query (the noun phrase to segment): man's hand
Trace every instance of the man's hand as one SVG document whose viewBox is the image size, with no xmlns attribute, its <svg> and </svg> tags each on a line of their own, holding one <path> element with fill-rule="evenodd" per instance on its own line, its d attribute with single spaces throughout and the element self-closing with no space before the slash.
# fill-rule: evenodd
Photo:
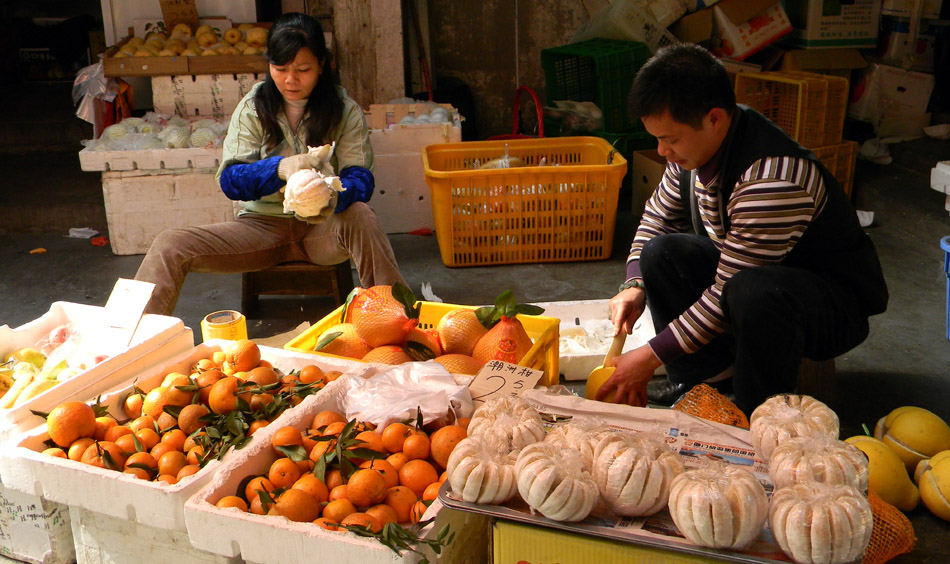
<svg viewBox="0 0 950 564">
<path fill-rule="evenodd" d="M 324 160 L 315 154 L 304 153 L 302 154 L 282 158 L 278 165 L 277 173 L 279 178 L 286 181 L 292 174 L 300 170 L 308 169 L 321 170 L 324 164 Z"/>
<path fill-rule="evenodd" d="M 604 401 L 613 391 L 614 395 L 613 402 L 627 404 L 638 407 L 644 407 L 647 403 L 647 397 L 646 388 L 656 369 L 662 364 L 648 345 L 644 345 L 617 357 L 615 371 L 601 387 L 595 396 L 596 401 Z"/>
<path fill-rule="evenodd" d="M 632 334 L 633 329 L 636 322 L 645 311 L 646 303 L 646 298 L 645 291 L 641 288 L 629 288 L 620 292 L 609 301 L 610 317 L 611 321 L 614 326 L 614 335 L 618 335 L 621 331 L 627 334 Z"/>
</svg>

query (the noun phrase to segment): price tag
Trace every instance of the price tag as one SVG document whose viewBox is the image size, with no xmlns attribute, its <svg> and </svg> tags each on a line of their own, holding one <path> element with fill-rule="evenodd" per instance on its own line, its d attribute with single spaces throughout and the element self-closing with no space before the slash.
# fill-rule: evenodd
<svg viewBox="0 0 950 564">
<path fill-rule="evenodd" d="M 124 334 L 128 336 L 127 343 L 131 341 L 132 336 L 139 323 L 153 291 L 155 285 L 152 283 L 128 279 L 119 278 L 104 307 L 107 327 L 117 334 Z"/>
<path fill-rule="evenodd" d="M 502 361 L 490 361 L 478 372 L 469 387 L 476 409 L 486 401 L 495 397 L 509 395 L 515 396 L 519 395 L 525 390 L 533 389 L 543 376 L 543 371 Z"/>
<path fill-rule="evenodd" d="M 161 9 L 167 31 L 170 33 L 175 25 L 179 23 L 185 23 L 189 25 L 193 31 L 199 26 L 199 18 L 195 0 L 160 0 Z"/>
</svg>

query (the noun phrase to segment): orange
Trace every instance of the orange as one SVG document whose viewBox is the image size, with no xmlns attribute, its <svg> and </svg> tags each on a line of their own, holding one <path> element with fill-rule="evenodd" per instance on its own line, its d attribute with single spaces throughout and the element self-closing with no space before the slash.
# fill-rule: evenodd
<svg viewBox="0 0 950 564">
<path fill-rule="evenodd" d="M 337 531 L 341 530 L 336 526 L 340 524 L 323 517 L 321 517 L 313 521 L 314 525 L 315 524 L 326 530 Z"/>
<path fill-rule="evenodd" d="M 41 452 L 43 454 L 49 456 L 66 459 L 68 459 L 66 452 L 62 448 L 54 447 L 50 447 Z"/>
<path fill-rule="evenodd" d="M 279 451 L 276 447 L 281 446 L 290 447 L 303 445 L 303 439 L 301 433 L 296 427 L 290 426 L 283 426 L 274 433 L 272 440 L 272 445 L 276 453 L 280 456 L 286 456 L 285 454 Z"/>
<path fill-rule="evenodd" d="M 300 478 L 301 474 L 300 469 L 294 461 L 289 458 L 279 458 L 272 463 L 269 469 L 268 478 L 273 485 L 278 488 L 290 488 Z"/>
<path fill-rule="evenodd" d="M 420 459 L 425 459 L 429 457 L 430 451 L 430 441 L 426 434 L 414 434 L 406 439 L 403 446 L 403 452 L 409 460 Z"/>
<path fill-rule="evenodd" d="M 340 499 L 338 500 L 331 501 L 324 506 L 322 513 L 322 517 L 328 520 L 336 523 L 340 523 L 349 515 L 356 512 L 356 508 L 350 500 L 346 499 Z"/>
<path fill-rule="evenodd" d="M 207 433 L 203 431 L 193 434 L 188 437 L 183 445 L 183 451 L 187 452 L 199 444 L 197 440 L 198 438 L 207 436 Z"/>
<path fill-rule="evenodd" d="M 330 490 L 328 496 L 328 500 L 332 501 L 340 499 L 349 499 L 347 491 L 347 484 L 342 484 L 335 487 Z"/>
<path fill-rule="evenodd" d="M 160 441 L 160 437 L 156 431 L 151 428 L 144 428 L 134 434 L 135 436 L 145 450 L 150 450 L 156 446 Z"/>
<path fill-rule="evenodd" d="M 248 512 L 248 507 L 246 501 L 237 496 L 225 496 L 215 503 L 216 507 L 223 508 L 233 507 L 239 509 L 244 512 Z"/>
<path fill-rule="evenodd" d="M 126 467 L 123 471 L 123 473 L 134 475 L 138 479 L 149 481 L 151 480 L 151 474 L 147 471 L 141 468 L 137 467 Z"/>
<path fill-rule="evenodd" d="M 106 440 L 105 437 L 107 431 L 117 425 L 117 421 L 110 416 L 103 416 L 95 418 L 96 429 L 94 435 L 95 440 Z"/>
<path fill-rule="evenodd" d="M 403 347 L 396 345 L 383 345 L 370 350 L 361 360 L 368 363 L 376 363 L 394 365 L 411 362 L 412 358 L 404 351 Z"/>
<path fill-rule="evenodd" d="M 276 498 L 275 502 L 268 512 L 269 515 L 281 515 L 292 521 L 299 522 L 311 522 L 320 517 L 321 511 L 320 503 L 314 498 L 302 490 L 294 489 L 287 489 Z"/>
<path fill-rule="evenodd" d="M 424 501 L 420 500 L 415 503 L 412 508 L 410 512 L 409 522 L 415 524 L 421 520 L 428 507 Z"/>
<path fill-rule="evenodd" d="M 195 474 L 200 471 L 200 467 L 195 464 L 187 464 L 180 469 L 176 477 L 179 482 L 188 476 Z"/>
<path fill-rule="evenodd" d="M 251 411 L 259 411 L 274 401 L 275 397 L 273 394 L 267 393 L 252 393 L 248 402 Z"/>
<path fill-rule="evenodd" d="M 351 475 L 347 483 L 347 491 L 349 499 L 358 507 L 366 507 L 377 504 L 384 500 L 387 489 L 386 480 L 380 472 L 370 469 L 359 469 Z"/>
<path fill-rule="evenodd" d="M 94 443 L 94 439 L 87 437 L 76 439 L 70 446 L 69 444 L 67 455 L 70 460 L 81 461 L 83 454 L 88 446 Z"/>
<path fill-rule="evenodd" d="M 260 367 L 254 368 L 248 372 L 246 380 L 257 384 L 263 386 L 274 384 L 280 381 L 279 377 L 273 368 L 269 367 Z"/>
<path fill-rule="evenodd" d="M 224 374 L 215 369 L 206 371 L 198 375 L 196 379 L 196 383 L 199 387 L 199 396 L 201 404 L 208 404 L 211 388 L 213 384 L 224 377 Z"/>
<path fill-rule="evenodd" d="M 329 499 L 329 492 L 324 482 L 311 473 L 305 473 L 292 486 L 293 489 L 299 489 L 311 495 L 320 503 L 326 503 Z"/>
<path fill-rule="evenodd" d="M 225 351 L 216 351 L 212 353 L 211 359 L 215 366 L 220 369 L 223 364 L 226 360 L 227 356 Z"/>
<path fill-rule="evenodd" d="M 399 480 L 400 484 L 409 488 L 419 497 L 421 498 L 427 486 L 432 483 L 438 481 L 438 474 L 434 467 L 428 462 L 424 460 L 416 459 L 407 462 L 399 471 Z"/>
<path fill-rule="evenodd" d="M 323 436 L 339 435 L 344 429 L 346 424 L 342 422 L 334 422 L 324 427 L 323 432 Z"/>
<path fill-rule="evenodd" d="M 315 415 L 310 428 L 313 429 L 319 429 L 333 423 L 337 422 L 346 424 L 346 420 L 345 416 L 337 412 L 330 410 L 326 410 L 319 412 Z"/>
<path fill-rule="evenodd" d="M 384 448 L 391 453 L 401 452 L 403 449 L 403 445 L 406 438 L 412 435 L 412 429 L 403 423 L 399 422 L 395 422 L 388 425 L 382 432 L 382 440 Z"/>
<path fill-rule="evenodd" d="M 263 502 L 259 496 L 255 496 L 250 502 L 248 512 L 259 515 L 264 515 L 265 511 L 263 506 Z"/>
<path fill-rule="evenodd" d="M 333 326 L 324 331 L 318 338 L 315 343 L 324 345 L 317 350 L 322 353 L 330 354 L 355 359 L 361 359 L 372 349 L 360 335 L 359 335 L 355 326 L 351 323 L 341 323 Z M 336 333 L 338 334 L 331 339 L 331 336 Z"/>
<path fill-rule="evenodd" d="M 170 444 L 160 442 L 147 451 L 154 457 L 158 460 L 165 454 L 171 452 L 179 452 Z"/>
<path fill-rule="evenodd" d="M 374 431 L 364 431 L 357 434 L 355 439 L 361 442 L 356 447 L 365 448 L 378 452 L 382 455 L 385 451 L 382 440 L 382 435 Z"/>
<path fill-rule="evenodd" d="M 366 509 L 365 513 L 377 519 L 380 523 L 380 528 L 384 527 L 389 523 L 398 523 L 398 517 L 395 510 L 391 506 L 384 504 L 378 504 Z"/>
<path fill-rule="evenodd" d="M 115 425 L 105 430 L 101 438 L 97 440 L 104 440 L 114 442 L 123 435 L 132 434 L 132 429 L 125 426 Z M 98 429 L 97 434 L 98 436 Z"/>
<path fill-rule="evenodd" d="M 404 486 L 396 486 L 387 490 L 384 500 L 385 504 L 393 508 L 397 516 L 397 522 L 402 523 L 409 521 L 411 509 L 418 500 L 418 496 L 410 489 Z"/>
<path fill-rule="evenodd" d="M 455 425 L 447 425 L 433 433 L 430 438 L 430 449 L 433 460 L 442 468 L 446 468 L 448 459 L 452 451 L 458 443 L 467 436 L 466 430 L 459 426 Z"/>
<path fill-rule="evenodd" d="M 395 453 L 387 457 L 386 461 L 390 463 L 397 471 L 408 461 L 408 457 L 404 453 L 400 452 L 399 453 Z"/>
<path fill-rule="evenodd" d="M 129 420 L 134 419 L 142 415 L 142 410 L 144 395 L 139 393 L 132 393 L 123 401 L 123 412 Z"/>
<path fill-rule="evenodd" d="M 171 445 L 176 450 L 183 451 L 183 445 L 188 436 L 180 429 L 171 429 L 163 434 L 161 438 L 161 442 Z"/>
<path fill-rule="evenodd" d="M 247 339 L 242 339 L 233 342 L 226 350 L 226 361 L 232 367 L 235 372 L 247 372 L 257 367 L 261 360 L 261 353 L 257 344 Z"/>
<path fill-rule="evenodd" d="M 166 395 L 169 405 L 180 406 L 185 406 L 192 402 L 192 400 L 195 395 L 195 391 L 190 391 L 179 389 L 181 387 L 193 386 L 193 383 L 189 377 L 183 374 L 177 373 L 170 373 L 162 385 L 167 388 Z"/>
<path fill-rule="evenodd" d="M 211 411 L 218 414 L 227 414 L 237 409 L 237 391 L 239 382 L 238 378 L 230 375 L 219 380 L 212 385 L 208 402 Z"/>
<path fill-rule="evenodd" d="M 158 458 L 158 474 L 165 475 L 177 476 L 182 467 L 187 466 L 187 459 L 184 452 L 173 450 L 162 454 Z"/>
<path fill-rule="evenodd" d="M 196 445 L 189 449 L 186 453 L 186 459 L 189 465 L 200 465 L 205 453 L 204 451 L 204 447 L 200 445 Z"/>
<path fill-rule="evenodd" d="M 147 415 L 143 415 L 130 422 L 128 426 L 136 433 L 143 429 L 148 429 L 155 430 L 156 422 L 155 418 Z"/>
<path fill-rule="evenodd" d="M 248 432 L 248 436 L 250 436 L 261 429 L 269 424 L 269 421 L 265 420 L 257 420 L 252 422 L 249 426 Z"/>
<path fill-rule="evenodd" d="M 215 368 L 215 363 L 209 358 L 198 359 L 191 368 L 191 373 L 193 374 L 197 373 L 199 374 L 204 372 Z"/>
<path fill-rule="evenodd" d="M 81 461 L 82 463 L 118 471 L 124 468 L 125 464 L 125 456 L 114 443 L 106 441 L 97 441 L 87 447 L 82 456 Z"/>
<path fill-rule="evenodd" d="M 191 404 L 183 407 L 178 416 L 178 428 L 187 435 L 190 435 L 196 431 L 206 426 L 206 422 L 200 420 L 200 418 L 208 414 L 209 410 L 206 406 L 199 404 Z"/>
<path fill-rule="evenodd" d="M 271 493 L 275 488 L 268 478 L 263 476 L 258 476 L 249 481 L 245 488 L 245 498 L 250 501 L 259 497 L 258 490 L 264 490 Z"/>
<path fill-rule="evenodd" d="M 150 453 L 144 452 L 136 452 L 127 457 L 125 464 L 125 468 L 135 465 L 147 467 L 151 471 L 153 472 L 157 470 L 157 461 Z"/>
<path fill-rule="evenodd" d="M 59 446 L 68 448 L 76 439 L 86 437 L 93 437 L 96 431 L 96 418 L 94 410 L 87 404 L 77 401 L 71 401 L 56 406 L 47 417 L 47 427 L 50 438 Z"/>
<path fill-rule="evenodd" d="M 340 524 L 346 526 L 356 526 L 364 528 L 374 532 L 378 532 L 382 529 L 382 525 L 379 520 L 375 517 L 366 513 L 359 512 L 355 512 L 350 514 L 341 521 Z"/>
<path fill-rule="evenodd" d="M 177 426 L 177 420 L 174 416 L 167 412 L 163 412 L 156 421 L 156 424 L 158 428 L 160 433 L 164 433 L 164 432 Z"/>
<path fill-rule="evenodd" d="M 383 459 L 381 459 L 364 461 L 360 466 L 360 468 L 367 468 L 375 470 L 381 474 L 385 480 L 387 489 L 398 485 L 398 470 L 390 463 Z"/>
<path fill-rule="evenodd" d="M 442 485 L 442 481 L 437 481 L 428 485 L 423 492 L 422 500 L 427 501 L 434 500 L 438 498 L 438 493 Z"/>
<path fill-rule="evenodd" d="M 310 460 L 316 463 L 323 456 L 328 452 L 329 452 L 336 448 L 337 442 L 336 438 L 331 440 L 320 441 L 316 441 L 308 456 Z"/>
<path fill-rule="evenodd" d="M 332 490 L 336 486 L 343 484 L 343 479 L 340 470 L 336 469 L 331 469 L 326 472 L 324 477 L 324 481 L 327 487 Z"/>
<path fill-rule="evenodd" d="M 159 475 L 155 481 L 158 482 L 163 482 L 169 485 L 175 485 L 178 481 L 176 476 L 170 475 Z"/>
<path fill-rule="evenodd" d="M 113 442 L 118 446 L 120 450 L 127 455 L 131 454 L 137 451 L 136 448 L 134 434 L 130 433 L 117 437 Z"/>
<path fill-rule="evenodd" d="M 307 365 L 301 369 L 297 377 L 300 382 L 305 384 L 309 384 L 322 381 L 324 377 L 323 371 L 317 365 Z"/>
<path fill-rule="evenodd" d="M 168 388 L 161 386 L 157 386 L 147 393 L 143 401 L 143 413 L 148 416 L 156 420 L 164 413 L 164 406 L 170 404 L 167 396 Z"/>
</svg>

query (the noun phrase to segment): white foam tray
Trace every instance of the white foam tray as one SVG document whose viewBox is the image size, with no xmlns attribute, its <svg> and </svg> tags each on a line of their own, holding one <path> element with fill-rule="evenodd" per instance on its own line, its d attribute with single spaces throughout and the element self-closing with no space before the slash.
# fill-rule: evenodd
<svg viewBox="0 0 950 564">
<path fill-rule="evenodd" d="M 83 171 L 110 171 L 202 169 L 217 169 L 221 160 L 222 148 L 180 148 L 173 149 L 125 150 L 101 151 L 84 149 L 79 152 L 80 165 Z"/>
<path fill-rule="evenodd" d="M 222 509 L 214 505 L 221 497 L 234 494 L 245 476 L 265 473 L 277 456 L 267 441 L 255 441 L 219 467 L 213 479 L 185 503 L 185 519 L 192 544 L 199 549 L 229 557 L 241 557 L 245 562 L 259 564 L 289 564 L 313 562 L 317 555 L 332 556 L 330 560 L 337 563 L 383 564 L 420 562 L 420 555 L 407 551 L 400 557 L 374 539 L 361 537 L 345 531 L 329 531 L 311 523 L 299 523 L 275 516 L 261 516 L 232 509 Z M 446 523 L 457 536 L 438 561 L 457 563 L 482 563 L 487 561 L 488 539 L 488 522 L 484 516 L 452 510 L 435 501 L 427 510 L 422 519 L 436 518 L 420 534 L 425 538 L 434 538 Z M 309 397 L 282 420 L 282 425 L 291 425 L 302 430 L 308 428 L 315 414 L 324 409 L 342 410 L 342 397 L 347 389 L 344 380 L 348 375 L 332 383 L 320 394 Z M 428 549 L 423 548 L 431 563 L 438 560 Z"/>
<path fill-rule="evenodd" d="M 0 448 L 0 480 L 4 485 L 16 490 L 112 517 L 164 529 L 185 531 L 183 508 L 185 500 L 211 479 L 222 461 L 212 461 L 195 474 L 174 485 L 142 480 L 131 475 L 83 464 L 70 460 L 43 455 L 44 443 L 49 437 L 45 425 L 17 435 Z M 132 383 L 146 392 L 157 386 L 170 371 L 189 373 L 194 361 L 211 356 L 213 352 L 225 350 L 232 341 L 210 340 L 148 370 L 135 375 L 102 396 L 102 402 L 117 419 L 124 419 L 122 404 Z M 313 364 L 325 370 L 339 370 L 345 373 L 362 373 L 368 365 L 339 359 L 298 353 L 270 347 L 261 347 L 262 357 L 284 372 Z M 254 435 L 248 446 L 260 443 L 270 444 L 270 436 L 295 409 L 290 409 Z M 95 397 L 87 396 L 82 400 L 93 401 Z M 240 451 L 231 451 L 224 460 Z"/>
<path fill-rule="evenodd" d="M 16 408 L 0 410 L 0 439 L 44 422 L 40 418 L 31 414 L 31 410 L 47 412 L 60 403 L 79 396 L 87 398 L 104 392 L 133 374 L 183 352 L 194 346 L 194 338 L 191 330 L 178 318 L 150 314 L 143 316 L 135 332 L 108 327 L 105 308 L 68 302 L 54 302 L 42 317 L 13 329 L 5 325 L 0 327 L 0 357 L 21 348 L 32 347 L 56 327 L 67 324 L 76 329 L 86 338 L 100 338 L 100 342 L 94 344 L 95 350 L 120 350 L 101 363 L 53 387 Z"/>
<path fill-rule="evenodd" d="M 609 311 L 608 300 L 565 301 L 540 303 L 533 304 L 545 309 L 543 315 L 557 318 L 561 321 L 559 326 L 560 346 L 559 370 L 567 381 L 586 381 L 591 371 L 602 364 L 611 342 L 610 337 L 605 337 L 598 343 L 599 347 L 588 353 L 573 353 L 565 352 L 564 342 L 580 331 L 582 326 L 597 326 L 601 324 L 609 324 Z M 627 336 L 622 352 L 627 352 L 646 344 L 655 334 L 652 318 L 648 307 L 635 326 L 633 333 Z"/>
</svg>

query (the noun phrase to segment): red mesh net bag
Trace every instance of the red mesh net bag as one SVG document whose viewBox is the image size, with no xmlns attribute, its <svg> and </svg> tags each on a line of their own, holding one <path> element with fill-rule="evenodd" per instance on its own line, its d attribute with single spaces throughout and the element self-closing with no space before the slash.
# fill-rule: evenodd
<svg viewBox="0 0 950 564">
<path fill-rule="evenodd" d="M 916 538 L 912 524 L 903 512 L 888 503 L 872 492 L 868 492 L 868 498 L 872 510 L 873 520 L 873 531 L 861 564 L 882 564 L 899 555 L 911 552 L 915 548 Z"/>
<path fill-rule="evenodd" d="M 673 405 L 672 409 L 705 419 L 738 427 L 748 429 L 749 423 L 747 417 L 739 408 L 723 395 L 707 384 L 700 384 L 695 386 Z"/>
</svg>

